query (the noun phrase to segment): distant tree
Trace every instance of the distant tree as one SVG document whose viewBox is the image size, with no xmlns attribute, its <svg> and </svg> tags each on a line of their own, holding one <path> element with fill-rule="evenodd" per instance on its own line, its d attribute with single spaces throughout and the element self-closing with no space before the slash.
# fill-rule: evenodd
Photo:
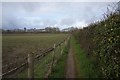
<svg viewBox="0 0 120 80">
<path fill-rule="evenodd" d="M 7 32 L 11 32 L 11 30 L 6 30 Z"/>
<path fill-rule="evenodd" d="M 27 30 L 25 26 L 24 29 L 25 33 Z"/>
<path fill-rule="evenodd" d="M 61 30 L 57 27 L 46 27 L 45 30 L 47 32 L 59 32 Z"/>
<path fill-rule="evenodd" d="M 46 27 L 45 30 L 46 32 L 50 32 L 50 27 Z"/>
</svg>

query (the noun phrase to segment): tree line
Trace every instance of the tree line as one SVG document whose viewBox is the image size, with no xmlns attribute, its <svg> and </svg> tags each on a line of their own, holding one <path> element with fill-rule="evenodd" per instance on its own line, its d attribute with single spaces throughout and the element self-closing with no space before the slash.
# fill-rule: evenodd
<svg viewBox="0 0 120 80">
<path fill-rule="evenodd" d="M 42 29 L 38 29 L 34 28 L 28 29 L 25 27 L 22 29 L 13 29 L 9 30 L 11 29 L 4 30 L 6 29 L 2 29 L 2 33 L 61 33 L 59 32 L 69 33 L 74 31 L 78 29 L 77 27 L 73 27 L 65 28 L 61 30 L 59 29 L 61 28 L 55 27 L 46 27 Z"/>
</svg>

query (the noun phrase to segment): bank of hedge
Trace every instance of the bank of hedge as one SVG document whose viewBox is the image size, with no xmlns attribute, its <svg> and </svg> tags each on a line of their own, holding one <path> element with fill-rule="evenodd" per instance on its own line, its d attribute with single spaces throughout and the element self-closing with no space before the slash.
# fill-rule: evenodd
<svg viewBox="0 0 120 80">
<path fill-rule="evenodd" d="M 107 78 L 120 77 L 120 13 L 118 12 L 114 12 L 116 13 L 113 13 L 109 15 L 107 15 L 105 19 L 101 21 L 94 23 L 90 24 L 89 26 L 82 29 L 80 29 L 76 31 L 73 33 L 76 39 L 79 40 L 81 46 L 84 50 L 86 54 L 87 57 L 92 60 L 92 61 L 94 65 L 94 70 L 95 68 L 98 72 L 99 70 L 99 76 L 102 77 Z"/>
</svg>

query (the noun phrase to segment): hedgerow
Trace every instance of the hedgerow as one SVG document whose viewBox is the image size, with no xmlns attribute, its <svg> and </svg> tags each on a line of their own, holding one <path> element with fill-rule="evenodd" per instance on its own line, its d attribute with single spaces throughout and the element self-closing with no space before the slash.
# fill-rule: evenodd
<svg viewBox="0 0 120 80">
<path fill-rule="evenodd" d="M 80 29 L 76 31 L 73 33 L 76 39 L 79 40 L 81 46 L 84 50 L 86 54 L 87 57 L 91 59 L 94 65 L 94 70 L 95 68 L 98 72 L 99 70 L 99 76 L 105 78 L 113 78 L 120 77 L 120 12 L 115 12 L 113 13 L 112 13 L 106 16 L 107 17 L 103 20 L 95 23 L 90 24 L 89 26 L 82 29 Z"/>
</svg>

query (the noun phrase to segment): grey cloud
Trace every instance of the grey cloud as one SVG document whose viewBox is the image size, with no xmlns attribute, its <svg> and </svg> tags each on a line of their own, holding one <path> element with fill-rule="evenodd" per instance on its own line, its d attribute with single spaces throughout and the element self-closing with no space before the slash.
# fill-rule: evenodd
<svg viewBox="0 0 120 80">
<path fill-rule="evenodd" d="M 43 20 L 43 23 L 45 26 L 46 27 L 55 25 L 57 22 L 58 21 L 52 20 L 46 19 L 48 20 Z"/>
<path fill-rule="evenodd" d="M 57 25 L 61 28 L 73 25 L 77 24 L 81 24 L 79 25 L 81 26 L 85 24 L 88 24 L 102 18 L 103 15 L 102 15 L 106 10 L 106 8 L 109 3 L 93 3 L 95 2 L 87 3 L 83 3 L 77 2 L 79 3 L 73 2 L 68 2 L 64 3 L 62 2 L 58 3 L 54 3 L 50 2 L 44 3 L 43 2 L 39 3 L 34 2 L 32 3 L 26 2 L 14 3 L 10 2 L 12 3 L 7 2 L 9 3 L 3 3 L 2 8 L 3 9 L 2 12 L 3 12 L 2 19 L 3 28 L 10 28 L 8 29 L 17 28 L 22 28 L 26 26 L 29 28 L 44 28 L 44 27 Z M 82 23 L 79 23 L 80 22 Z"/>
<path fill-rule="evenodd" d="M 27 2 L 29 3 L 25 2 L 27 3 L 23 3 L 21 7 L 23 7 L 24 10 L 26 10 L 26 12 L 34 12 L 36 10 L 36 6 L 37 8 L 39 4 L 37 3 L 32 2 L 34 3 Z"/>
<path fill-rule="evenodd" d="M 76 21 L 77 20 L 72 18 L 68 17 L 70 18 L 65 18 L 61 20 L 60 24 L 63 25 L 69 25 L 67 26 L 73 25 Z"/>
</svg>

